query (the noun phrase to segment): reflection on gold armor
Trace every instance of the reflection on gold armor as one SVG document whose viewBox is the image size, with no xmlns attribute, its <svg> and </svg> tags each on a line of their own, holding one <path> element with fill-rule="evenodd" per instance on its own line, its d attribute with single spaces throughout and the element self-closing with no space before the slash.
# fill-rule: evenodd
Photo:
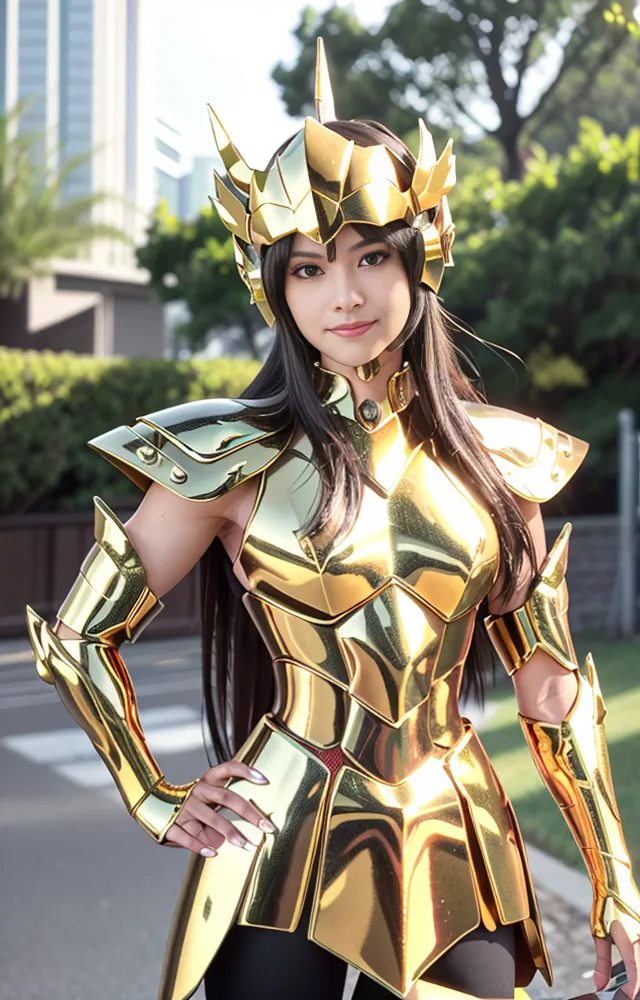
<svg viewBox="0 0 640 1000">
<path fill-rule="evenodd" d="M 428 968 L 441 954 L 480 922 L 492 930 L 498 922 L 519 924 L 523 948 L 518 965 L 523 986 L 538 968 L 550 983 L 550 968 L 523 845 L 511 807 L 469 721 L 459 714 L 458 694 L 479 606 L 498 576 L 498 537 L 490 515 L 412 427 L 410 405 L 416 388 L 407 363 L 390 378 L 377 422 L 365 424 L 344 377 L 316 365 L 320 401 L 342 417 L 363 464 L 363 500 L 348 536 L 303 538 L 301 529 L 317 499 L 319 485 L 308 438 L 290 446 L 291 436 L 262 431 L 241 401 L 207 401 L 159 412 L 91 442 L 137 482 L 156 479 L 181 495 L 206 500 L 250 475 L 260 476 L 258 494 L 238 559 L 250 585 L 242 599 L 272 658 L 276 684 L 276 701 L 235 756 L 262 769 L 271 783 L 262 787 L 236 779 L 228 782 L 274 820 L 278 832 L 265 836 L 234 814 L 229 817 L 256 846 L 250 853 L 225 844 L 216 859 L 192 858 L 174 916 L 159 1000 L 185 1000 L 196 987 L 232 922 L 293 932 L 308 892 L 314 892 L 308 936 L 402 997 L 427 986 Z M 464 405 L 471 424 L 515 493 L 536 500 L 548 500 L 578 467 L 586 448 L 541 421 L 476 403 Z M 318 878 L 312 885 L 309 874 L 317 857 Z M 171 466 L 184 470 L 184 478 L 171 478 Z M 160 458 L 148 463 L 144 446 Z"/>
<path fill-rule="evenodd" d="M 262 844 L 250 875 L 238 872 L 239 923 L 292 931 L 300 912 L 310 860 L 318 837 L 320 855 L 308 936 L 403 998 L 443 952 L 481 922 L 494 929 L 497 922 L 522 924 L 524 986 L 538 968 L 550 980 L 549 965 L 521 838 L 505 795 L 470 723 L 459 715 L 458 693 L 479 604 L 492 586 L 498 571 L 498 539 L 492 520 L 451 471 L 438 464 L 428 444 L 414 439 L 407 408 L 415 391 L 410 370 L 406 366 L 390 380 L 388 399 L 376 428 L 366 429 L 355 416 L 349 382 L 321 368 L 330 385 L 324 400 L 344 415 L 366 471 L 363 501 L 351 532 L 341 541 L 301 537 L 300 530 L 318 493 L 318 481 L 307 438 L 285 451 L 266 469 L 238 559 L 251 586 L 242 599 L 272 656 L 276 680 L 276 702 L 236 757 L 254 763 L 264 742 L 274 756 L 258 763 L 273 785 L 246 792 L 280 824 L 293 823 Z M 320 776 L 312 787 L 296 775 L 308 773 L 314 750 L 341 749 L 343 764 L 333 777 L 317 759 Z M 228 925 L 227 918 L 209 932 L 201 966 L 203 973 Z M 200 947 L 183 926 L 169 950 L 198 955 Z M 197 872 L 211 870 L 212 886 L 221 861 L 197 861 Z M 165 989 L 161 1000 L 183 1000 L 184 992 Z M 273 851 L 281 841 L 292 853 L 287 860 Z"/>
</svg>

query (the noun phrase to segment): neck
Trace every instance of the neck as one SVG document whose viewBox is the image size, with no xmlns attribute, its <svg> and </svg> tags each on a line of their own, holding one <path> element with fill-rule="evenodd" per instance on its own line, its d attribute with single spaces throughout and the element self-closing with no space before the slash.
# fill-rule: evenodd
<svg viewBox="0 0 640 1000">
<path fill-rule="evenodd" d="M 330 406 L 347 421 L 352 428 L 357 425 L 369 434 L 376 433 L 393 419 L 397 420 L 397 414 L 407 406 L 417 391 L 414 378 L 408 361 L 403 361 L 396 355 L 398 367 L 391 365 L 381 368 L 369 382 L 361 382 L 353 367 L 337 366 L 325 368 L 318 362 L 314 363 L 314 376 L 323 406 Z M 376 385 L 375 395 L 371 388 L 374 381 Z M 362 387 L 356 396 L 356 386 Z"/>
<path fill-rule="evenodd" d="M 381 404 L 387 399 L 387 387 L 389 378 L 402 368 L 402 347 L 390 352 L 385 350 L 376 360 L 379 364 L 379 369 L 373 377 L 365 381 L 360 377 L 357 367 L 343 364 L 335 361 L 326 354 L 321 353 L 320 362 L 320 367 L 326 370 L 343 376 L 349 383 L 356 410 L 367 398 Z"/>
</svg>

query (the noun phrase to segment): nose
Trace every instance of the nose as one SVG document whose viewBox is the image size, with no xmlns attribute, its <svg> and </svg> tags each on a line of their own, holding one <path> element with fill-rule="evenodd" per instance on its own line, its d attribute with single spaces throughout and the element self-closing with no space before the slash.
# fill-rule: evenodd
<svg viewBox="0 0 640 1000">
<path fill-rule="evenodd" d="M 354 309 L 364 304 L 364 296 L 353 275 L 348 270 L 337 267 L 334 274 L 333 297 L 333 307 L 336 312 L 349 313 Z"/>
</svg>

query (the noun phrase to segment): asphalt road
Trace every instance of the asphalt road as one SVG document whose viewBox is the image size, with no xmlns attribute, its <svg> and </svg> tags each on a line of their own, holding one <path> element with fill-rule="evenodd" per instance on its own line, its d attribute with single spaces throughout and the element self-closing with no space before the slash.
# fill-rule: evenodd
<svg viewBox="0 0 640 1000">
<path fill-rule="evenodd" d="M 106 770 L 84 733 L 75 725 L 52 688 L 38 678 L 28 642 L 0 642 L 0 1000 L 155 1000 L 168 929 L 187 858 L 186 852 L 157 846 L 130 818 Z M 136 688 L 142 723 L 151 748 L 170 782 L 186 782 L 208 769 L 201 730 L 199 643 L 198 638 L 128 643 L 123 651 Z M 556 979 L 553 990 L 547 990 L 539 976 L 527 990 L 533 1000 L 579 994 L 589 987 L 588 971 L 594 961 L 587 921 L 550 892 L 539 893 Z M 350 974 L 344 1000 L 351 996 L 354 978 Z M 202 987 L 193 1000 L 205 1000 Z"/>
<path fill-rule="evenodd" d="M 38 678 L 27 642 L 0 644 L 0 842 L 2 879 L 0 919 L 0 1000 L 155 1000 L 167 933 L 187 857 L 186 852 L 157 846 L 129 816 L 105 768 L 84 733 L 78 729 L 52 689 Z M 170 781 L 184 782 L 200 775 L 208 768 L 200 727 L 199 640 L 183 639 L 125 646 L 126 658 L 138 695 L 141 718 L 150 746 Z"/>
</svg>

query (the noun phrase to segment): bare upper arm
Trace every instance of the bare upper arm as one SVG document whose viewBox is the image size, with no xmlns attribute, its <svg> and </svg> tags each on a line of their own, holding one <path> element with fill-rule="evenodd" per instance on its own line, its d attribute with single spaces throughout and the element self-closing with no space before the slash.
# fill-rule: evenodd
<svg viewBox="0 0 640 1000">
<path fill-rule="evenodd" d="M 178 584 L 194 567 L 216 537 L 225 527 L 229 502 L 229 493 L 216 500 L 199 502 L 183 498 L 158 483 L 152 483 L 136 511 L 125 524 L 126 531 L 138 553 L 147 575 L 147 584 L 154 595 L 160 598 Z"/>
<path fill-rule="evenodd" d="M 565 718 L 577 695 L 577 679 L 574 671 L 569 671 L 550 655 L 538 648 L 526 664 L 512 674 L 513 682 L 520 714 L 529 718 L 557 724 Z M 489 596 L 488 606 L 490 614 L 499 615 L 521 607 L 527 598 L 533 575 L 532 567 L 526 563 L 514 594 L 507 603 L 501 595 L 505 575 L 501 572 Z M 537 561 L 536 571 L 540 569 L 547 553 L 544 525 L 539 504 L 516 496 L 516 500 L 532 535 Z"/>
</svg>

